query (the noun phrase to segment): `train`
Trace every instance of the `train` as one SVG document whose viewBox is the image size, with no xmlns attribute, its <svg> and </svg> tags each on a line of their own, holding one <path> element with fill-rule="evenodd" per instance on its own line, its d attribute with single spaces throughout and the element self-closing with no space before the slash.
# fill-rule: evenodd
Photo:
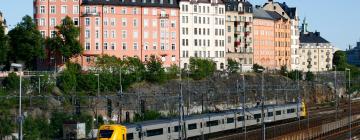
<svg viewBox="0 0 360 140">
<path fill-rule="evenodd" d="M 227 110 L 220 113 L 213 113 L 197 115 L 192 115 L 184 117 L 183 125 L 179 125 L 179 119 L 165 119 L 146 121 L 133 124 L 128 124 L 120 125 L 116 124 L 112 125 L 104 125 L 99 128 L 97 140 L 104 140 L 102 139 L 111 140 L 170 140 L 179 139 L 179 131 L 182 131 L 181 126 L 185 127 L 181 135 L 190 138 L 196 138 L 207 134 L 223 132 L 237 129 L 259 125 L 262 123 L 262 106 L 257 106 L 252 108 L 248 108 L 243 111 L 242 109 Z M 297 103 L 290 103 L 279 105 L 264 105 L 264 122 L 270 123 L 271 122 L 275 123 L 276 122 L 306 117 L 306 107 L 304 102 Z"/>
</svg>

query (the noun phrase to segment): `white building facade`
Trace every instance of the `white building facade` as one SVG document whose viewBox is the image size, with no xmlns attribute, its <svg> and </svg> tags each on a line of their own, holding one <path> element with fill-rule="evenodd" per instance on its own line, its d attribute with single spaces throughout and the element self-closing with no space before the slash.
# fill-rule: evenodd
<svg viewBox="0 0 360 140">
<path fill-rule="evenodd" d="M 0 24 L 1 22 L 0 26 L 3 26 L 5 30 L 4 29 L 6 35 L 8 32 L 8 31 L 5 18 L 4 17 L 2 12 L 0 10 Z"/>
<path fill-rule="evenodd" d="M 215 62 L 217 70 L 224 70 L 226 66 L 225 51 L 225 6 L 221 0 L 189 0 L 191 1 L 181 0 L 179 6 L 180 4 L 180 67 L 187 69 L 190 63 L 190 58 L 193 57 L 205 59 L 209 59 Z"/>
<path fill-rule="evenodd" d="M 302 25 L 302 30 L 300 36 L 300 46 L 299 50 L 300 66 L 300 70 L 304 71 L 319 72 L 331 70 L 333 67 L 332 63 L 333 57 L 333 52 L 334 48 L 329 41 L 326 40 L 320 36 L 320 32 L 309 32 L 308 33 L 306 19 Z"/>
</svg>

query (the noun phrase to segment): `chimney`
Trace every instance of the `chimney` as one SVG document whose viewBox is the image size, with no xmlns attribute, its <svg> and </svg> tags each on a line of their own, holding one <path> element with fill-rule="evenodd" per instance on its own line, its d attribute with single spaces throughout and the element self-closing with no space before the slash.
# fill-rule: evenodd
<svg viewBox="0 0 360 140">
<path fill-rule="evenodd" d="M 316 31 L 315 32 L 315 36 L 320 36 L 320 32 Z"/>
</svg>

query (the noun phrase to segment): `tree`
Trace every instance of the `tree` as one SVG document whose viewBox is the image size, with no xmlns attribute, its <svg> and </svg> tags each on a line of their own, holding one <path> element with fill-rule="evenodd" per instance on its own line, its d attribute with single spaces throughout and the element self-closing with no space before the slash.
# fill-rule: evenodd
<svg viewBox="0 0 360 140">
<path fill-rule="evenodd" d="M 167 78 L 170 79 L 176 79 L 177 78 L 180 71 L 180 69 L 176 64 L 172 64 L 171 66 L 167 68 Z"/>
<path fill-rule="evenodd" d="M 260 65 L 256 64 L 254 64 L 253 67 L 253 71 L 257 73 L 258 73 L 262 72 L 259 70 L 262 69 L 264 70 L 264 67 Z"/>
<path fill-rule="evenodd" d="M 280 70 L 280 74 L 284 76 L 288 76 L 288 72 L 287 67 L 288 66 L 284 65 L 282 66 L 281 66 Z"/>
<path fill-rule="evenodd" d="M 306 74 L 306 79 L 305 80 L 309 81 L 313 81 L 315 76 L 314 75 L 311 71 L 308 71 Z"/>
<path fill-rule="evenodd" d="M 44 54 L 45 51 L 43 47 L 43 39 L 39 31 L 37 30 L 36 25 L 31 17 L 27 15 L 27 16 L 23 17 L 22 21 L 20 23 L 16 25 L 16 27 L 9 32 L 10 42 L 10 54 L 9 56 L 10 60 L 15 61 L 13 62 L 21 61 L 25 62 L 26 67 L 29 69 L 34 69 L 36 65 L 36 59 L 39 58 L 43 58 L 45 53 Z"/>
<path fill-rule="evenodd" d="M 127 58 L 123 60 L 124 62 L 124 66 L 123 64 L 124 69 L 123 69 L 126 73 L 126 78 L 125 76 L 127 82 L 131 83 L 138 82 L 142 81 L 144 78 L 145 73 L 146 69 L 144 64 L 143 63 L 139 58 L 135 57 L 127 57 Z"/>
<path fill-rule="evenodd" d="M 228 61 L 228 63 L 227 68 L 228 72 L 233 73 L 237 73 L 235 72 L 239 71 L 240 67 L 239 69 L 239 63 L 238 62 L 234 60 L 229 58 L 227 61 Z"/>
<path fill-rule="evenodd" d="M 5 33 L 4 26 L 3 28 L 1 21 L 0 24 L 0 66 L 6 63 L 7 61 L 8 54 L 9 50 L 9 39 L 7 35 L 5 35 Z M 1 67 L 0 69 L 1 71 Z"/>
<path fill-rule="evenodd" d="M 75 91 L 75 90 L 77 86 L 77 75 L 80 75 L 81 70 L 81 66 L 78 64 L 76 64 L 68 62 L 66 65 L 67 67 L 61 74 L 58 79 L 59 81 L 59 85 L 60 89 L 62 89 L 65 93 L 69 94 L 71 91 Z"/>
<path fill-rule="evenodd" d="M 161 83 L 165 81 L 166 79 L 165 71 L 162 65 L 162 64 L 161 60 L 154 55 L 151 55 L 149 61 L 146 62 L 146 67 L 145 78 L 148 82 L 152 82 Z"/>
<path fill-rule="evenodd" d="M 347 68 L 348 63 L 347 65 L 347 60 L 346 53 L 343 51 L 337 51 L 334 53 L 333 60 L 333 64 L 336 65 L 337 69 L 340 70 L 344 70 L 345 68 L 346 66 Z"/>
<path fill-rule="evenodd" d="M 216 65 L 215 64 L 212 60 L 196 58 L 190 58 L 190 69 L 191 77 L 196 80 L 200 80 L 209 76 L 213 75 L 216 69 Z"/>
<path fill-rule="evenodd" d="M 63 19 L 62 24 L 58 26 L 56 26 L 57 31 L 56 36 L 54 39 L 50 39 L 48 42 L 48 47 L 56 51 L 59 51 L 63 57 L 65 57 L 68 61 L 69 59 L 69 58 L 73 57 L 82 53 L 83 49 L 78 39 L 78 38 L 80 34 L 80 29 L 74 25 L 74 24 L 71 18 L 67 16 Z M 54 45 L 56 45 L 58 46 L 54 48 Z"/>
<path fill-rule="evenodd" d="M 19 83 L 20 79 L 18 75 L 17 77 L 17 74 L 13 72 L 11 73 L 9 73 L 8 77 L 5 78 L 3 82 L 3 84 L 6 88 L 8 91 L 17 90 L 19 87 Z"/>
<path fill-rule="evenodd" d="M 68 114 L 61 112 L 52 112 L 50 120 L 50 130 L 51 130 L 50 134 L 52 138 L 61 138 L 63 134 L 63 123 L 68 120 L 70 120 L 71 116 Z"/>
<path fill-rule="evenodd" d="M 9 135 L 13 132 L 15 126 L 14 122 L 15 121 L 11 119 L 11 114 L 10 116 L 9 111 L 4 111 L 6 112 L 1 111 L 0 114 L 0 138 L 4 138 L 2 137 Z"/>
<path fill-rule="evenodd" d="M 50 127 L 46 118 L 42 117 L 38 117 L 34 118 L 30 116 L 31 117 L 27 117 L 24 122 L 24 139 L 32 139 L 34 140 L 38 139 L 47 140 L 45 139 L 50 139 Z"/>
<path fill-rule="evenodd" d="M 302 80 L 302 72 L 298 70 L 293 70 L 288 73 L 288 77 L 293 80 Z"/>
</svg>

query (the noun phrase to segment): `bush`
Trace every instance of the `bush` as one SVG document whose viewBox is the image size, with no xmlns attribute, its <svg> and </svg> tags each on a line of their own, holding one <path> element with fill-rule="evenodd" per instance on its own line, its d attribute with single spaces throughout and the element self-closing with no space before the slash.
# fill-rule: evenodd
<svg viewBox="0 0 360 140">
<path fill-rule="evenodd" d="M 263 66 L 256 64 L 254 64 L 253 67 L 253 71 L 257 73 L 261 73 L 262 72 L 258 69 L 262 69 L 265 70 Z"/>
<path fill-rule="evenodd" d="M 311 71 L 308 71 L 306 74 L 306 79 L 305 80 L 309 81 L 313 81 L 315 76 L 314 75 Z"/>
<path fill-rule="evenodd" d="M 215 64 L 212 60 L 196 58 L 190 58 L 190 71 L 191 75 L 190 76 L 195 80 L 200 80 L 209 76 L 212 76 L 214 73 L 216 69 L 216 65 Z"/>
<path fill-rule="evenodd" d="M 228 63 L 227 68 L 228 72 L 233 73 L 237 73 L 235 72 L 239 71 L 240 67 L 239 69 L 239 63 L 236 61 L 229 58 L 227 61 L 228 61 Z"/>
<path fill-rule="evenodd" d="M 149 60 L 146 63 L 146 68 L 145 77 L 146 81 L 151 82 L 159 83 L 163 83 L 166 79 L 165 71 L 162 65 L 162 64 L 161 60 L 153 55 L 151 55 Z"/>
</svg>

